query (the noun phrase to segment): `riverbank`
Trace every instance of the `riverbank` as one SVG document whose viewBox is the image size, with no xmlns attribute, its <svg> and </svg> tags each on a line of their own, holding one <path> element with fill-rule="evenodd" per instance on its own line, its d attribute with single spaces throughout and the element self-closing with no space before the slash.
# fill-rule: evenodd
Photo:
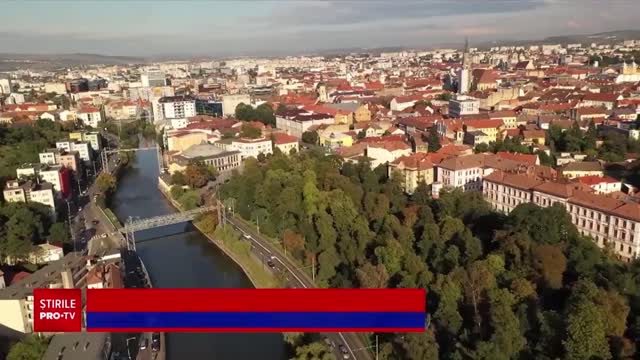
<svg viewBox="0 0 640 360">
<path fill-rule="evenodd" d="M 221 250 L 241 268 L 255 288 L 273 288 L 278 287 L 278 281 L 274 275 L 270 271 L 265 268 L 263 263 L 252 254 L 250 244 L 240 239 L 241 234 L 228 225 L 219 225 L 213 233 L 208 232 L 199 221 L 194 221 L 193 224 L 198 231 Z M 171 196 L 167 191 L 169 187 L 160 176 L 158 179 L 158 188 L 163 195 L 176 210 L 182 212 L 183 210 L 180 204 L 175 200 Z"/>
</svg>

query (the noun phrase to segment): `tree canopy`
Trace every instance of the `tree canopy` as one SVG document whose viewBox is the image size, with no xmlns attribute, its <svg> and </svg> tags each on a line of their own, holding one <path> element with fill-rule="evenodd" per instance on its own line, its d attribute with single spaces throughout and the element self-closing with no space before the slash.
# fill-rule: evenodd
<svg viewBox="0 0 640 360">
<path fill-rule="evenodd" d="M 580 235 L 562 206 L 540 208 L 532 204 L 521 204 L 507 216 L 493 212 L 478 192 L 444 191 L 438 199 L 431 199 L 422 189 L 409 198 L 403 193 L 397 179 L 388 177 L 384 165 L 372 170 L 368 162 L 344 163 L 338 158 L 312 152 L 289 155 L 275 154 L 264 161 L 248 160 L 242 173 L 237 174 L 220 189 L 223 199 L 235 202 L 236 213 L 248 221 L 259 221 L 261 233 L 284 240 L 289 255 L 307 269 L 314 265 L 317 285 L 324 287 L 417 287 L 428 289 L 427 308 L 432 318 L 429 330 L 423 334 L 381 334 L 381 356 L 388 359 L 586 359 L 631 358 L 635 352 L 634 344 L 640 333 L 637 294 L 640 290 L 640 263 L 624 264 L 610 257 L 596 246 L 592 239 Z M 323 356 L 319 346 L 306 344 L 299 356 Z"/>
<path fill-rule="evenodd" d="M 254 109 L 251 105 L 241 103 L 236 106 L 235 112 L 235 116 L 238 120 L 245 121 L 257 121 L 274 126 L 275 126 L 276 122 L 274 112 L 272 107 L 270 103 L 264 103 L 258 106 Z"/>
</svg>

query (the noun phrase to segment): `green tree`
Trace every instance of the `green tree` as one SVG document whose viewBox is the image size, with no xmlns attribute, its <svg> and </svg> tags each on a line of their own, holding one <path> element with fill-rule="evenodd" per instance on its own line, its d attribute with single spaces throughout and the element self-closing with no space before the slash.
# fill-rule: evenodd
<svg viewBox="0 0 640 360">
<path fill-rule="evenodd" d="M 561 288 L 563 283 L 563 275 L 567 266 L 567 260 L 559 247 L 547 244 L 543 244 L 533 247 L 533 267 L 539 271 L 546 286 L 555 289 Z"/>
<path fill-rule="evenodd" d="M 15 343 L 11 348 L 7 356 L 7 360 L 40 360 L 43 358 L 48 346 L 49 342 L 48 338 L 35 335 L 29 335 L 19 342 Z"/>
<path fill-rule="evenodd" d="M 186 178 L 183 172 L 179 171 L 175 171 L 171 176 L 171 184 L 181 186 L 186 185 Z"/>
<path fill-rule="evenodd" d="M 316 131 L 305 131 L 302 135 L 302 142 L 315 145 L 319 143 L 319 137 Z"/>
<path fill-rule="evenodd" d="M 177 200 L 184 210 L 191 210 L 197 208 L 201 203 L 201 197 L 197 192 L 192 190 L 188 190 L 183 193 Z"/>
<path fill-rule="evenodd" d="M 411 360 L 435 360 L 439 359 L 438 351 L 439 347 L 433 332 L 428 330 L 423 333 L 410 333 L 402 336 L 400 343 L 401 346 L 404 351 L 405 358 Z"/>
<path fill-rule="evenodd" d="M 366 133 L 365 130 L 360 130 L 357 134 L 357 139 L 364 139 L 366 137 Z"/>
<path fill-rule="evenodd" d="M 215 179 L 216 174 L 216 170 L 212 167 L 206 165 L 201 161 L 191 161 L 186 167 L 184 175 L 186 184 L 192 188 L 200 188 L 206 185 L 210 181 Z"/>
<path fill-rule="evenodd" d="M 567 334 L 564 343 L 566 354 L 566 359 L 570 360 L 595 359 L 601 359 L 605 360 L 611 358 L 609 347 L 606 336 L 606 326 L 600 309 L 592 302 L 588 300 L 582 300 L 571 309 L 568 315 L 567 322 Z"/>
<path fill-rule="evenodd" d="M 248 124 L 243 124 L 242 126 L 240 135 L 244 138 L 255 139 L 259 138 L 263 135 L 262 134 L 261 130 L 255 127 Z"/>
<path fill-rule="evenodd" d="M 386 288 L 389 280 L 389 276 L 385 267 L 381 264 L 375 265 L 375 266 L 368 262 L 367 262 L 356 270 L 357 277 L 359 281 L 361 288 Z"/>
<path fill-rule="evenodd" d="M 97 178 L 96 181 L 96 185 L 99 191 L 103 193 L 108 193 L 114 191 L 116 187 L 116 179 L 113 175 L 106 173 L 102 172 Z"/>
<path fill-rule="evenodd" d="M 296 356 L 291 360 L 335 360 L 335 357 L 331 351 L 324 343 L 320 342 L 313 342 L 306 345 L 300 346 L 296 348 Z"/>
<path fill-rule="evenodd" d="M 52 225 L 49 229 L 49 234 L 47 238 L 49 242 L 56 243 L 66 243 L 70 242 L 71 238 L 70 233 L 68 227 L 66 223 L 57 222 Z"/>
<path fill-rule="evenodd" d="M 428 136 L 427 137 L 428 151 L 430 152 L 434 152 L 440 149 L 441 148 L 440 139 L 439 135 L 438 135 L 436 126 L 434 124 L 429 130 Z"/>
</svg>

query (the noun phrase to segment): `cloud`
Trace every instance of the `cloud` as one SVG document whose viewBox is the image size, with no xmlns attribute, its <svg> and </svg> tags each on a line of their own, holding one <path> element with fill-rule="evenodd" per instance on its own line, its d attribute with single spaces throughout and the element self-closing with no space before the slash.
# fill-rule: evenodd
<svg viewBox="0 0 640 360">
<path fill-rule="evenodd" d="M 640 9 L 639 1 L 610 0 L 606 3 L 595 0 L 407 0 L 312 1 L 285 0 L 276 2 L 263 1 L 227 3 L 227 10 L 217 2 L 196 2 L 194 6 L 188 6 L 175 18 L 172 6 L 161 2 L 153 5 L 154 16 L 143 2 L 133 15 L 145 14 L 150 15 L 134 25 L 126 19 L 115 16 L 102 18 L 94 22 L 78 22 L 72 27 L 52 27 L 33 17 L 34 11 L 10 16 L 29 26 L 25 31 L 5 22 L 0 24 L 0 43 L 1 52 L 45 53 L 50 52 L 89 52 L 124 55 L 185 54 L 205 54 L 254 53 L 258 51 L 293 52 L 356 47 L 405 46 L 421 48 L 442 44 L 462 44 L 466 35 L 472 43 L 505 39 L 539 39 L 552 35 L 597 32 L 638 27 L 636 15 Z M 109 4 L 115 14 L 130 3 L 115 2 Z M 162 14 L 171 18 L 171 26 L 164 26 Z"/>
</svg>

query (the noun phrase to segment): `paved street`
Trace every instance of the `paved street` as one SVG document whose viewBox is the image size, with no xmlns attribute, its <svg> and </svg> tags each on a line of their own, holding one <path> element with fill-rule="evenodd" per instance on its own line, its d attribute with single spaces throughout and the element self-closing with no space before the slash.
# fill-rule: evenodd
<svg viewBox="0 0 640 360">
<path fill-rule="evenodd" d="M 273 271 L 284 272 L 288 273 L 289 286 L 294 287 L 307 288 L 311 288 L 315 287 L 312 280 L 306 272 L 290 260 L 269 240 L 259 234 L 252 228 L 233 218 L 226 218 L 234 227 L 245 235 L 244 238 L 252 242 L 252 248 L 257 257 L 261 259 L 266 267 L 270 267 Z M 339 351 L 338 347 L 343 343 L 346 347 L 351 359 L 368 360 L 372 359 L 371 352 L 365 348 L 367 347 L 357 334 L 353 333 L 328 333 L 323 335 L 331 341 L 336 346 L 333 348 L 337 358 L 343 358 L 343 354 Z"/>
</svg>

